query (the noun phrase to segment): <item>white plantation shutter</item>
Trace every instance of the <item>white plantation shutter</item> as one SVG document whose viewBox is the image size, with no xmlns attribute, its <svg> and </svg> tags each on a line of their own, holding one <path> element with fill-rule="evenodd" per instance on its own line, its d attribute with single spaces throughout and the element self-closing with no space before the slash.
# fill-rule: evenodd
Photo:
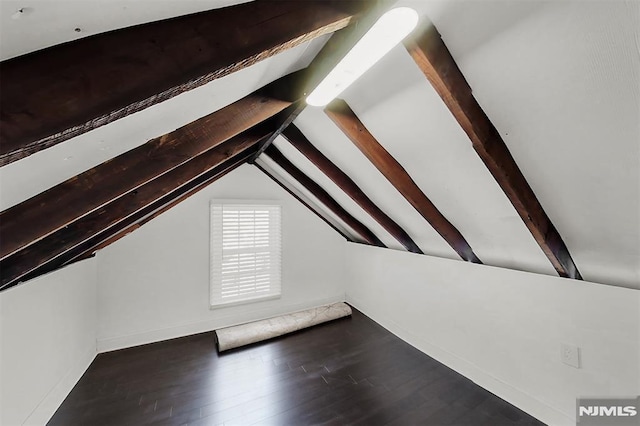
<svg viewBox="0 0 640 426">
<path fill-rule="evenodd" d="M 211 289 L 210 302 L 212 306 L 280 296 L 281 290 L 280 280 L 281 272 L 281 208 L 277 205 L 224 204 L 211 203 Z"/>
</svg>

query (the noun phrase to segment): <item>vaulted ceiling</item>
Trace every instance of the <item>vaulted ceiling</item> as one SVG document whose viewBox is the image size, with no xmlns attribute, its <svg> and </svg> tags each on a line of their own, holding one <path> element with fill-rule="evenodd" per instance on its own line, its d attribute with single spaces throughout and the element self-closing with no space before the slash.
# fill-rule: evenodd
<svg viewBox="0 0 640 426">
<path fill-rule="evenodd" d="M 400 1 L 394 4 L 412 6 L 421 16 L 421 26 L 325 109 L 306 106 L 301 100 L 391 2 L 291 2 L 177 1 L 23 2 L 7 0 L 0 3 L 1 106 L 2 110 L 0 188 L 1 289 L 94 253 L 247 161 L 259 167 L 350 241 L 539 273 L 640 288 L 640 20 L 638 2 Z M 203 11 L 200 15 L 139 27 L 125 27 Z M 122 27 L 106 36 L 88 37 Z"/>
</svg>

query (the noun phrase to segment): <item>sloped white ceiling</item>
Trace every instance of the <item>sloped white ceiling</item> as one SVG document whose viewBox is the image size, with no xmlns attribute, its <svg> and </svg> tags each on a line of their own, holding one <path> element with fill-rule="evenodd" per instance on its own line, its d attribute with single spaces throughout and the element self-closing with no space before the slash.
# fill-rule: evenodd
<svg viewBox="0 0 640 426">
<path fill-rule="evenodd" d="M 468 1 L 400 1 L 434 22 L 474 92 L 475 97 L 499 131 L 512 154 L 566 244 L 585 280 L 640 288 L 640 3 L 636 1 Z M 468 139 L 402 46 L 397 47 L 342 95 L 370 131 L 403 166 L 444 215 L 460 230 L 480 259 L 486 264 L 554 275 L 554 270 L 509 202 L 473 150 Z M 0 210 L 9 207 L 103 161 L 220 108 L 290 71 L 306 66 L 326 38 L 283 53 L 244 70 L 9 165 L 0 169 Z M 0 57 L 4 59 L 102 31 L 232 4 L 240 1 L 176 1 L 4 1 L 0 2 Z M 309 106 L 294 122 L 311 142 L 353 179 L 374 202 L 404 228 L 426 254 L 457 259 L 457 255 L 320 110 Z M 402 246 L 284 139 L 278 138 L 274 144 L 294 163 L 330 193 L 350 213 L 369 227 L 389 248 L 403 250 Z M 311 200 L 320 204 L 266 157 L 262 160 Z M 20 7 L 26 10 L 18 19 L 11 19 Z"/>
<path fill-rule="evenodd" d="M 640 110 L 640 54 L 639 49 L 640 3 L 611 1 L 581 2 L 544 3 L 526 18 L 456 58 L 474 90 L 477 99 L 503 135 L 509 148 L 551 219 L 562 235 L 576 263 L 586 279 L 640 286 L 640 216 L 639 212 Z M 449 30 L 445 39 L 456 57 L 455 47 L 465 48 L 461 36 Z"/>
<path fill-rule="evenodd" d="M 562 236 L 585 279 L 640 288 L 640 126 L 640 55 L 639 50 L 640 2 L 501 2 L 479 1 L 436 2 L 401 1 L 434 21 L 480 103 L 496 126 L 538 198 Z M 403 166 L 444 215 L 460 230 L 481 260 L 487 264 L 555 275 L 555 271 L 497 184 L 473 150 L 468 139 L 403 47 L 399 46 L 341 95 L 372 133 Z M 425 252 L 449 257 L 429 236 L 419 237 L 429 227 L 388 183 L 319 110 L 308 108 L 295 122 L 310 140 L 356 181 L 366 193 L 401 224 Z M 299 162 L 300 167 L 313 173 L 313 166 Z"/>
<path fill-rule="evenodd" d="M 636 1 L 563 1 L 559 2 L 473 2 L 462 6 L 461 2 L 453 2 L 440 14 L 436 24 L 474 91 L 476 97 L 503 136 L 510 150 L 552 221 L 559 230 L 585 279 L 640 287 L 640 3 Z M 505 13 L 508 20 L 492 19 L 489 13 Z M 496 28 L 492 34 L 487 34 L 486 26 Z"/>
</svg>

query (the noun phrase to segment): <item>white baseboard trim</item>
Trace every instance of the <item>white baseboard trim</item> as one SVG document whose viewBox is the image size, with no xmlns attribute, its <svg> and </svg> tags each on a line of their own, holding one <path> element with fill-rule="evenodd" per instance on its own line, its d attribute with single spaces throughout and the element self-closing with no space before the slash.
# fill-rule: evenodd
<svg viewBox="0 0 640 426">
<path fill-rule="evenodd" d="M 427 341 L 422 337 L 400 326 L 390 318 L 376 314 L 376 310 L 347 295 L 346 301 L 354 307 L 395 335 L 424 353 L 457 372 L 468 378 L 478 385 L 533 416 L 548 425 L 569 426 L 575 426 L 575 419 L 569 414 L 565 413 L 495 377 L 478 366 L 442 348 Z"/>
<path fill-rule="evenodd" d="M 45 425 L 51 418 L 96 357 L 97 354 L 95 346 L 88 350 L 76 361 L 65 375 L 50 391 L 36 407 L 34 410 L 24 422 L 23 425 L 31 425 L 38 426 Z"/>
<path fill-rule="evenodd" d="M 292 304 L 266 307 L 249 310 L 249 305 L 243 305 L 239 307 L 228 307 L 229 313 L 219 315 L 212 312 L 213 318 L 202 321 L 180 324 L 174 326 L 134 333 L 127 335 L 98 339 L 97 344 L 97 352 L 102 353 L 171 339 L 211 331 L 216 329 L 269 318 L 331 303 L 342 302 L 346 299 L 343 293 L 332 297 Z"/>
</svg>

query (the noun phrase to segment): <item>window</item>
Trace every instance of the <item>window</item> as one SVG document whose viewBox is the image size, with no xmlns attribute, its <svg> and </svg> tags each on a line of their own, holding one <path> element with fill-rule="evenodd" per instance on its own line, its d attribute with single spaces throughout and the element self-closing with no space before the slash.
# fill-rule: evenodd
<svg viewBox="0 0 640 426">
<path fill-rule="evenodd" d="M 242 303 L 255 300 L 280 297 L 281 288 L 280 282 L 281 272 L 281 209 L 279 205 L 236 204 L 226 203 L 211 203 L 211 260 L 210 305 L 215 306 Z"/>
</svg>

